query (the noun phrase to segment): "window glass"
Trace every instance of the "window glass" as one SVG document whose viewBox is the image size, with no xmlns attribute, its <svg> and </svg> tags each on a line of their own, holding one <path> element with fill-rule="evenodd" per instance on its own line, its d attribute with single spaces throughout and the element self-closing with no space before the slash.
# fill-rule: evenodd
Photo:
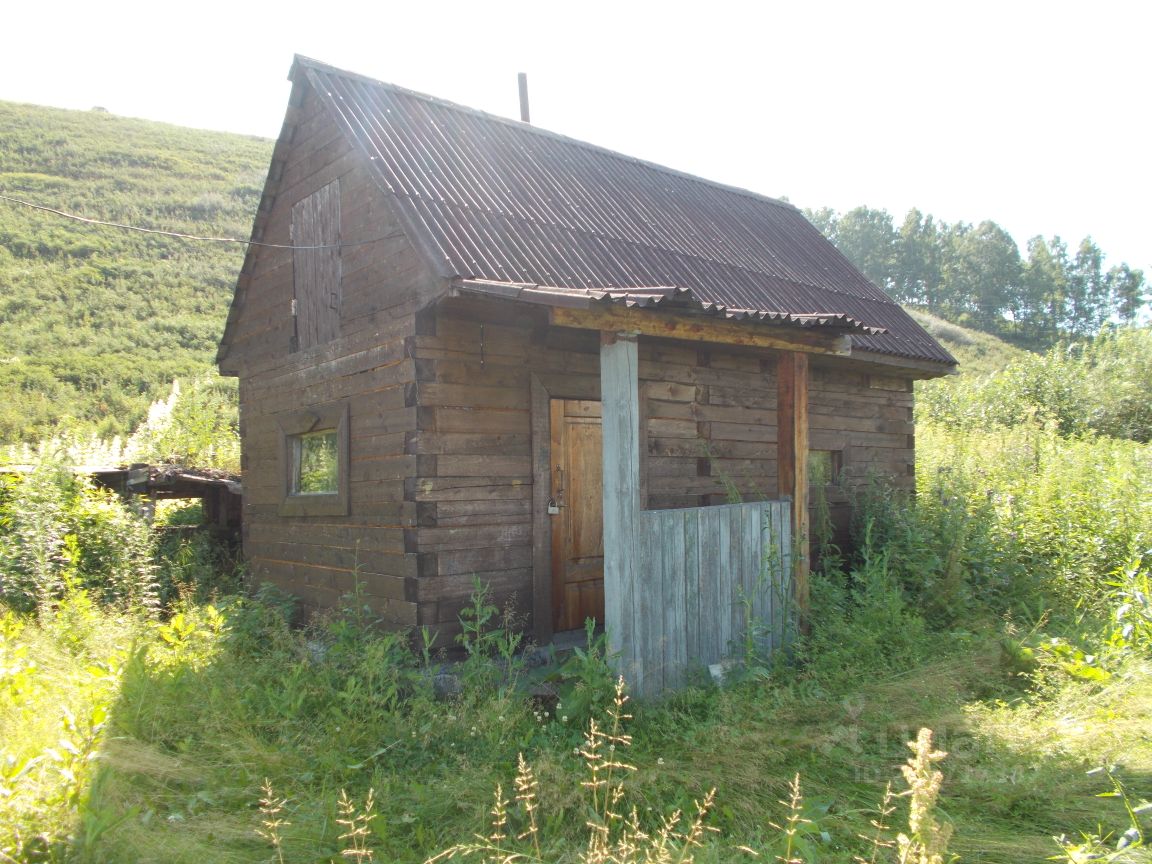
<svg viewBox="0 0 1152 864">
<path fill-rule="evenodd" d="M 809 485 L 831 485 L 838 484 L 842 467 L 841 458 L 841 451 L 825 450 L 809 450 L 808 459 Z"/>
<path fill-rule="evenodd" d="M 337 432 L 333 429 L 329 429 L 297 436 L 293 439 L 294 451 L 293 483 L 291 493 L 296 495 L 335 494 L 339 491 L 339 474 Z"/>
</svg>

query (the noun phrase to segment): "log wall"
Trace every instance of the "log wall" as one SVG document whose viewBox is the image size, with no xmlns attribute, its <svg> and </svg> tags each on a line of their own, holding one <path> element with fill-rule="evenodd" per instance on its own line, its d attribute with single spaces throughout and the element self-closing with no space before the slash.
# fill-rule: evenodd
<svg viewBox="0 0 1152 864">
<path fill-rule="evenodd" d="M 273 581 L 313 607 L 332 607 L 359 582 L 379 616 L 395 626 L 429 625 L 450 645 L 477 579 L 491 585 L 494 603 L 511 610 L 529 631 L 548 603 L 534 588 L 549 565 L 546 547 L 547 455 L 548 398 L 600 399 L 599 333 L 549 325 L 545 309 L 487 300 L 455 298 L 429 305 L 447 286 L 410 243 L 390 204 L 307 85 L 297 85 L 288 124 L 270 166 L 269 193 L 261 203 L 263 243 L 289 244 L 295 205 L 338 181 L 340 241 L 337 336 L 300 341 L 293 322 L 294 270 L 291 250 L 259 248 L 248 257 L 223 369 L 239 375 L 244 478 L 244 546 L 255 582 Z M 639 338 L 640 502 L 649 511 L 777 498 L 776 354 L 767 351 Z M 846 488 L 876 473 L 911 487 L 913 451 L 910 380 L 876 375 L 848 359 L 813 360 L 810 383 L 811 447 L 836 451 L 843 474 L 826 489 L 837 523 L 846 526 Z M 348 514 L 283 516 L 283 420 L 305 410 L 348 409 Z"/>
<path fill-rule="evenodd" d="M 548 326 L 543 311 L 513 304 L 460 298 L 441 302 L 423 333 L 413 339 L 418 429 L 409 439 L 408 452 L 418 459 L 419 477 L 409 483 L 417 514 L 415 545 L 420 558 L 419 620 L 449 639 L 458 632 L 458 613 L 468 602 L 475 577 L 491 585 L 495 604 L 513 609 L 528 631 L 548 607 L 533 596 L 534 569 L 551 567 L 545 549 L 533 549 L 534 534 L 546 532 L 547 518 L 541 516 L 550 490 L 533 486 L 535 477 L 547 477 L 548 461 L 535 465 L 532 433 L 547 435 L 547 398 L 600 399 L 598 333 Z M 641 449 L 641 500 L 647 510 L 696 507 L 778 498 L 776 463 L 776 355 L 768 352 L 745 352 L 641 338 L 639 342 L 640 413 L 646 444 Z M 812 367 L 810 378 L 811 447 L 840 451 L 843 469 L 841 481 L 824 490 L 839 527 L 847 528 L 847 485 L 865 482 L 871 474 L 894 476 L 899 486 L 911 485 L 911 383 L 895 378 L 873 379 L 844 360 Z M 533 410 L 533 388 L 543 391 L 543 416 Z"/>
<path fill-rule="evenodd" d="M 240 410 L 244 482 L 244 546 L 254 583 L 270 581 L 299 597 L 307 608 L 334 607 L 358 582 L 376 614 L 394 627 L 417 624 L 417 554 L 412 541 L 417 519 L 415 500 L 405 497 L 420 458 L 408 449 L 417 427 L 416 364 L 410 353 L 420 307 L 435 281 L 409 243 L 387 202 L 354 154 L 321 112 L 319 102 L 305 90 L 289 147 L 278 147 L 271 171 L 281 177 L 275 201 L 269 202 L 263 242 L 289 244 L 293 205 L 334 181 L 340 181 L 340 241 L 350 245 L 340 250 L 339 336 L 294 352 L 292 251 L 262 248 L 254 255 L 227 360 L 240 376 Z M 281 516 L 284 473 L 281 420 L 301 411 L 346 406 L 349 414 L 348 515 Z"/>
<path fill-rule="evenodd" d="M 897 489 L 911 491 L 915 488 L 913 401 L 912 379 L 877 373 L 848 364 L 837 366 L 813 363 L 810 374 L 809 417 L 809 445 L 812 450 L 828 450 L 839 454 L 840 476 L 819 488 L 813 487 L 811 508 L 820 507 L 818 497 L 827 502 L 834 542 L 843 549 L 848 544 L 851 518 L 850 501 L 852 490 L 880 479 Z M 820 538 L 814 535 L 813 542 L 818 543 Z"/>
</svg>

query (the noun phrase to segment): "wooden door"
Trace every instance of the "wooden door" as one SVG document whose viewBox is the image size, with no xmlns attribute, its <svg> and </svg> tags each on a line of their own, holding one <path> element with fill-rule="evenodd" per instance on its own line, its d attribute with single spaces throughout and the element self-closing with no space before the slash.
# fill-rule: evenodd
<svg viewBox="0 0 1152 864">
<path fill-rule="evenodd" d="M 597 401 L 553 399 L 550 404 L 552 465 L 551 472 L 552 575 L 553 627 L 556 632 L 583 628 L 587 618 L 594 618 L 601 626 L 604 621 L 601 403 Z"/>
</svg>

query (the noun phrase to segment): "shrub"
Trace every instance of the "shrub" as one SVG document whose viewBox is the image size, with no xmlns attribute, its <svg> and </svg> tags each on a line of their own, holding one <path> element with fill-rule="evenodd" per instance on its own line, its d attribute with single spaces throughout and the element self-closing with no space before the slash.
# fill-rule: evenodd
<svg viewBox="0 0 1152 864">
<path fill-rule="evenodd" d="M 154 607 L 157 599 L 151 535 L 147 524 L 109 491 L 96 489 L 87 479 L 74 473 L 64 462 L 44 458 L 27 473 L 8 476 L 0 501 L 0 525 L 5 529 L 0 541 L 0 599 L 15 609 L 27 611 L 56 602 L 71 588 L 83 589 L 102 602 L 135 607 Z"/>
<path fill-rule="evenodd" d="M 67 506 L 77 481 L 64 466 L 53 461 L 43 461 L 26 475 L 5 475 L 0 509 L 0 596 L 8 605 L 25 612 L 49 602 L 63 593 L 65 574 L 72 561 L 67 539 L 69 533 Z"/>
<path fill-rule="evenodd" d="M 969 430 L 986 429 L 997 426 L 1016 426 L 1030 422 L 1050 425 L 1066 436 L 1090 433 L 1145 442 L 1152 441 L 1152 328 L 1105 330 L 1092 341 L 1052 348 L 1046 355 L 1025 355 L 990 375 L 968 375 L 920 384 L 917 390 L 917 418 Z"/>
<path fill-rule="evenodd" d="M 213 468 L 238 473 L 240 464 L 238 420 L 234 379 L 206 377 L 194 379 L 183 386 L 178 380 L 173 382 L 169 398 L 155 402 L 149 410 L 147 420 L 132 435 L 126 445 L 126 454 L 131 460 L 158 463 L 171 463 L 200 468 Z"/>
<path fill-rule="evenodd" d="M 232 539 L 203 526 L 203 505 L 198 501 L 157 501 L 156 517 L 153 523 L 157 577 L 161 605 L 168 606 L 178 598 L 206 601 L 222 596 L 242 593 L 244 568 L 238 557 L 239 551 Z"/>
</svg>

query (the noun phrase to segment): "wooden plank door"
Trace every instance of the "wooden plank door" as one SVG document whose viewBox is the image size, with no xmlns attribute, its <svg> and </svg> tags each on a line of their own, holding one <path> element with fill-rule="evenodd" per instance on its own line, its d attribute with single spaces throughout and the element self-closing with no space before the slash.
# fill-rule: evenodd
<svg viewBox="0 0 1152 864">
<path fill-rule="evenodd" d="M 554 399 L 550 403 L 551 434 L 552 560 L 553 627 L 556 632 L 583 628 L 586 618 L 594 618 L 601 626 L 604 622 L 602 460 L 601 405 L 598 401 Z"/>
</svg>

